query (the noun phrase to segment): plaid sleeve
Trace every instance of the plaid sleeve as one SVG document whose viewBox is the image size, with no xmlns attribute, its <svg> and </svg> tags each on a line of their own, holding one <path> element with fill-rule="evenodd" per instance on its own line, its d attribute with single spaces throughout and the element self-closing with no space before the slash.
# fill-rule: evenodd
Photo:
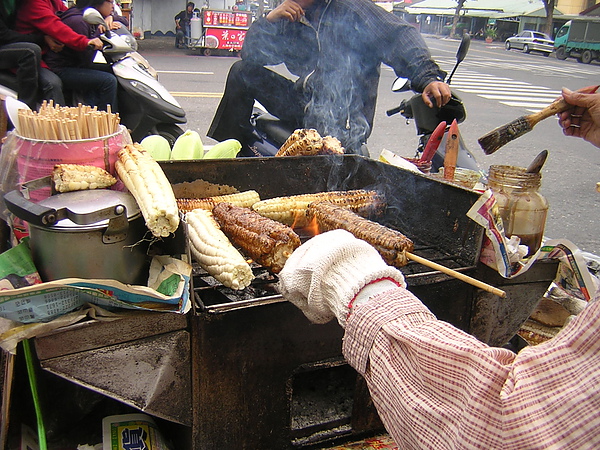
<svg viewBox="0 0 600 450">
<path fill-rule="evenodd" d="M 517 355 L 505 349 L 490 347 L 449 324 L 438 320 L 411 294 L 401 288 L 382 294 L 357 308 L 348 320 L 344 342 L 344 356 L 367 380 L 373 400 L 386 427 L 401 448 L 453 449 L 458 448 L 546 449 L 551 448 L 598 448 L 600 444 L 600 390 L 597 386 L 600 381 L 600 334 L 600 303 L 593 302 L 554 339 L 538 346 L 526 348 Z"/>
</svg>

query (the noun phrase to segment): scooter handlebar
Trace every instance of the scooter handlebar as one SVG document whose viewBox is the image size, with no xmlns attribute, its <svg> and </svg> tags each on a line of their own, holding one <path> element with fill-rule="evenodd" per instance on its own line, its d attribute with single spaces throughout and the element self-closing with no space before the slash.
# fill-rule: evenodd
<svg viewBox="0 0 600 450">
<path fill-rule="evenodd" d="M 387 116 L 391 116 L 401 112 L 403 110 L 403 106 L 402 104 L 396 107 L 388 110 L 387 109 L 386 114 Z"/>
</svg>

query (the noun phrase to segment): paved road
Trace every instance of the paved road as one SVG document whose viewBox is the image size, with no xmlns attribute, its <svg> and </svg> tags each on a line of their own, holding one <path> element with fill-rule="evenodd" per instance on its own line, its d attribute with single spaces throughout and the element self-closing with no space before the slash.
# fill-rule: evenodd
<svg viewBox="0 0 600 450">
<path fill-rule="evenodd" d="M 600 237 L 596 224 L 599 219 L 600 195 L 595 190 L 595 183 L 600 180 L 600 151 L 583 141 L 563 136 L 553 117 L 542 122 L 531 132 L 505 146 L 492 155 L 486 156 L 479 148 L 477 139 L 485 133 L 522 115 L 538 111 L 557 97 L 562 86 L 577 88 L 597 83 L 600 78 L 600 64 L 581 65 L 573 60 L 559 61 L 552 57 L 504 50 L 502 43 L 487 45 L 480 41 L 473 41 L 467 58 L 459 67 L 452 81 L 453 88 L 463 100 L 468 110 L 467 120 L 460 126 L 461 135 L 484 169 L 493 164 L 508 164 L 525 166 L 544 148 L 551 152 L 543 171 L 543 191 L 551 205 L 546 231 L 549 237 L 569 238 L 583 250 L 600 255 Z M 205 135 L 222 92 L 228 68 L 238 58 L 227 56 L 204 57 L 189 51 L 174 49 L 173 38 L 152 38 L 140 43 L 141 51 L 159 72 L 160 79 L 179 100 L 187 113 L 188 121 L 187 127 Z M 387 117 L 384 111 L 396 106 L 406 94 L 396 94 L 389 91 L 395 75 L 389 68 L 383 67 L 374 130 L 369 142 L 372 157 L 377 157 L 384 148 L 404 156 L 412 156 L 417 143 L 414 124 L 408 124 L 399 116 Z M 452 69 L 458 42 L 426 36 L 426 41 L 439 65 L 448 72 Z"/>
</svg>

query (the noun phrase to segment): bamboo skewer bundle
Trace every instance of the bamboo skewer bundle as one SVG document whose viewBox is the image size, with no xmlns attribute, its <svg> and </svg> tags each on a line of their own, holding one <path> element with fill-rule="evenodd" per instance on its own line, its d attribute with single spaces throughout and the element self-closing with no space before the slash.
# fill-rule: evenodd
<svg viewBox="0 0 600 450">
<path fill-rule="evenodd" d="M 43 140 L 78 140 L 102 137 L 116 133 L 119 129 L 120 119 L 118 113 L 113 113 L 109 104 L 106 111 L 98 111 L 96 107 L 92 107 L 80 104 L 76 107 L 62 107 L 58 105 L 54 105 L 53 101 L 44 101 L 38 112 L 27 110 L 18 110 L 20 135 L 27 138 Z"/>
</svg>

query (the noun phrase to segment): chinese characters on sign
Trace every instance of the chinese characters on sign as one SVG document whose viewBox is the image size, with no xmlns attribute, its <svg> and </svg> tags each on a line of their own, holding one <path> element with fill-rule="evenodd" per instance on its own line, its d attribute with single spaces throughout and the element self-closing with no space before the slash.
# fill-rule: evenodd
<svg viewBox="0 0 600 450">
<path fill-rule="evenodd" d="M 220 11 L 204 10 L 203 23 L 205 27 L 219 27 L 217 26 L 248 28 L 250 24 L 250 18 L 251 14 L 243 12 L 234 12 Z"/>
<path fill-rule="evenodd" d="M 223 29 L 215 28 L 207 28 L 206 31 L 206 36 L 212 36 L 217 39 L 218 43 L 218 49 L 230 49 L 238 51 L 241 50 L 246 32 L 246 30 Z"/>
</svg>

